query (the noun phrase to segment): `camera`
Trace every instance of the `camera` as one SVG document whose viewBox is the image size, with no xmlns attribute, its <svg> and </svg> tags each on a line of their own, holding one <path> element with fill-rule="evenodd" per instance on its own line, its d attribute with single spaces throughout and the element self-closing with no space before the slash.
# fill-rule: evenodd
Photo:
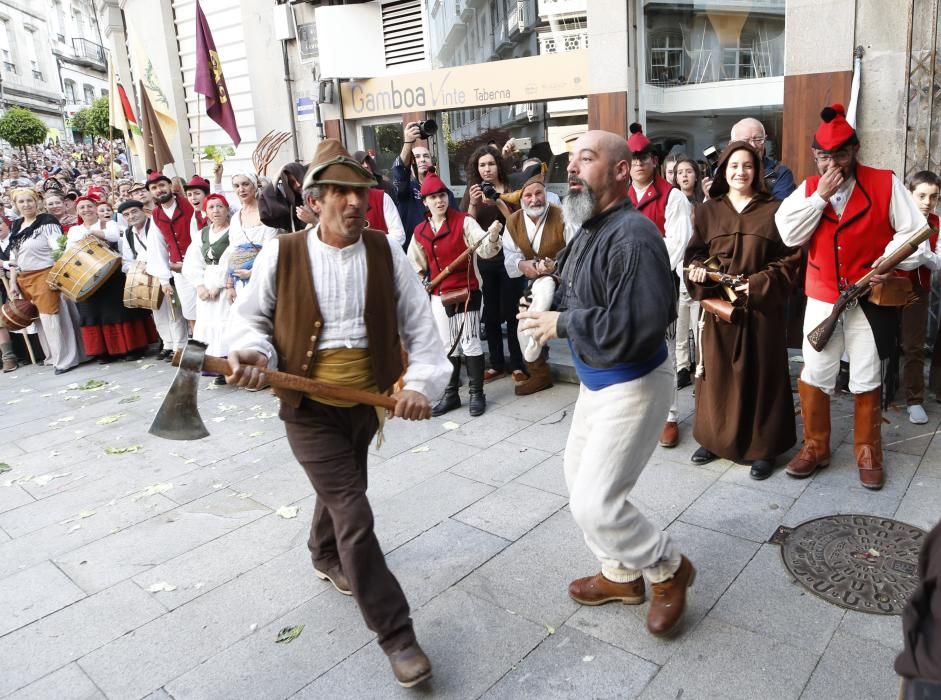
<svg viewBox="0 0 941 700">
<path fill-rule="evenodd" d="M 707 148 L 703 151 L 703 156 L 709 167 L 710 173 L 710 177 L 714 178 L 719 164 L 719 153 L 714 145 Z"/>
<path fill-rule="evenodd" d="M 426 140 L 435 135 L 438 129 L 437 123 L 434 120 L 429 119 L 413 123 L 419 128 L 419 136 L 422 140 Z"/>
<path fill-rule="evenodd" d="M 492 184 L 488 182 L 483 182 L 480 184 L 480 188 L 484 195 L 486 197 L 491 200 L 495 200 L 499 199 L 500 195 Z"/>
</svg>

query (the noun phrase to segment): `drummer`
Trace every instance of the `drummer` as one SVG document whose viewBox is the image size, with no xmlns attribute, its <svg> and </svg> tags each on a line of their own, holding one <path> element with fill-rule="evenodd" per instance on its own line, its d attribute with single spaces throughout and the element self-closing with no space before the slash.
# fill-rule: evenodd
<svg viewBox="0 0 941 700">
<path fill-rule="evenodd" d="M 86 353 L 90 356 L 96 356 L 100 364 L 105 364 L 117 358 L 138 359 L 144 355 L 149 345 L 156 342 L 158 338 L 150 312 L 145 309 L 126 309 L 123 304 L 125 280 L 125 274 L 118 270 L 93 294 L 78 303 L 83 339 Z M 80 223 L 70 229 L 68 236 L 68 250 L 88 245 L 87 238 L 93 237 L 106 245 L 113 244 L 116 248 L 121 234 L 109 226 L 102 230 L 97 213 L 99 203 L 94 197 L 82 196 L 76 200 L 76 209 Z"/>
<path fill-rule="evenodd" d="M 126 274 L 134 263 L 145 267 L 147 260 L 151 218 L 145 213 L 143 202 L 135 199 L 127 199 L 118 206 L 118 211 L 127 221 L 129 225 L 125 230 L 119 242 L 120 251 L 122 256 L 122 271 Z M 182 349 L 188 339 L 188 326 L 181 310 L 174 306 L 173 296 L 164 294 L 159 308 L 152 311 L 153 319 L 163 344 L 163 348 L 157 359 L 169 360 L 175 351 Z M 159 278 L 147 275 L 152 279 L 162 286 L 162 282 Z"/>
<path fill-rule="evenodd" d="M 40 196 L 36 191 L 28 188 L 17 188 L 12 195 L 13 203 L 20 217 L 13 222 L 10 238 L 11 263 L 11 294 L 32 301 L 38 309 L 50 361 L 58 375 L 69 371 L 86 359 L 78 332 L 79 320 L 75 305 L 50 288 L 46 280 L 54 262 L 53 254 L 60 250 L 60 238 L 65 234 L 54 216 L 39 212 Z"/>
<path fill-rule="evenodd" d="M 10 250 L 10 229 L 12 222 L 6 215 L 0 217 L 0 267 L 0 273 L 3 277 L 3 281 L 0 285 L 0 305 L 9 302 L 8 289 Z M 18 360 L 13 348 L 12 340 L 9 330 L 4 327 L 0 327 L 0 353 L 2 353 L 2 371 L 6 373 L 14 371 L 18 368 Z"/>
</svg>

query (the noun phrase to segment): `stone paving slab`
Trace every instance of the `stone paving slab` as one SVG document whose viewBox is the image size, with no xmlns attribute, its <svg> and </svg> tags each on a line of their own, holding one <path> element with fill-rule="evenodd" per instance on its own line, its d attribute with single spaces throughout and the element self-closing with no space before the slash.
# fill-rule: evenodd
<svg viewBox="0 0 941 700">
<path fill-rule="evenodd" d="M 312 576 L 306 542 L 315 496 L 288 446 L 274 396 L 200 383 L 199 406 L 211 436 L 195 443 L 171 443 L 146 434 L 147 427 L 173 375 L 172 368 L 148 358 L 141 362 L 83 366 L 63 378 L 29 366 L 0 377 L 0 423 L 15 439 L 0 445 L 0 459 L 13 469 L 0 476 L 0 623 L 0 696 L 168 700 L 211 697 L 477 697 L 837 698 L 895 697 L 892 663 L 901 643 L 899 618 L 866 615 L 829 606 L 795 587 L 767 538 L 775 527 L 837 512 L 882 514 L 928 528 L 937 520 L 941 489 L 941 406 L 930 405 L 928 426 L 908 425 L 903 409 L 890 409 L 885 431 L 889 484 L 879 493 L 859 487 L 852 455 L 852 397 L 833 398 L 833 466 L 807 480 L 789 479 L 780 467 L 767 482 L 752 482 L 747 468 L 721 459 L 702 467 L 690 464 L 694 399 L 689 388 L 679 392 L 681 441 L 676 449 L 657 448 L 631 497 L 656 525 L 663 527 L 699 569 L 686 618 L 676 639 L 656 640 L 643 629 L 648 605 L 580 607 L 566 595 L 569 581 L 599 570 L 568 510 L 562 457 L 578 389 L 564 384 L 529 397 L 517 397 L 508 378 L 487 385 L 488 412 L 476 420 L 467 415 L 465 381 L 462 409 L 426 423 L 387 422 L 384 445 L 370 447 L 370 494 L 381 544 L 410 602 L 420 640 L 435 664 L 435 679 L 424 689 L 405 693 L 392 684 L 388 665 L 352 600 Z M 273 643 L 279 629 L 305 623 L 303 635 L 289 645 Z M 271 511 L 291 501 L 301 509 L 295 518 L 283 519 Z M 136 454 L 105 455 L 105 447 L 142 445 Z M 91 378 L 109 382 L 97 391 L 77 389 Z M 161 581 L 175 590 L 147 591 Z"/>
</svg>

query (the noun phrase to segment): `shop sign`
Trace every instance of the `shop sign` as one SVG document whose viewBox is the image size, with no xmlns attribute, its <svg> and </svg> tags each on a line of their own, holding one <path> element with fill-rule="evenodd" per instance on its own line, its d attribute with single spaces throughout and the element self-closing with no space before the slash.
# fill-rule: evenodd
<svg viewBox="0 0 941 700">
<path fill-rule="evenodd" d="M 342 82 L 340 87 L 344 118 L 354 119 L 418 111 L 454 110 L 480 106 L 551 100 L 588 95 L 588 58 L 586 49 L 408 74 L 393 75 L 357 81 Z"/>
</svg>

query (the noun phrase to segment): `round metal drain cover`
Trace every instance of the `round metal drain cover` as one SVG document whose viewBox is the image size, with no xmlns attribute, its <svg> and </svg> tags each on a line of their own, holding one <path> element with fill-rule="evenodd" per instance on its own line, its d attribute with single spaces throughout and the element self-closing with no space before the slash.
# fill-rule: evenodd
<svg viewBox="0 0 941 700">
<path fill-rule="evenodd" d="M 781 548 L 784 564 L 796 579 L 814 594 L 838 606 L 867 613 L 890 615 L 899 615 L 918 583 L 917 564 L 922 542 L 926 534 L 923 530 L 899 521 L 868 515 L 844 514 L 824 517 L 805 522 L 786 534 Z"/>
</svg>

